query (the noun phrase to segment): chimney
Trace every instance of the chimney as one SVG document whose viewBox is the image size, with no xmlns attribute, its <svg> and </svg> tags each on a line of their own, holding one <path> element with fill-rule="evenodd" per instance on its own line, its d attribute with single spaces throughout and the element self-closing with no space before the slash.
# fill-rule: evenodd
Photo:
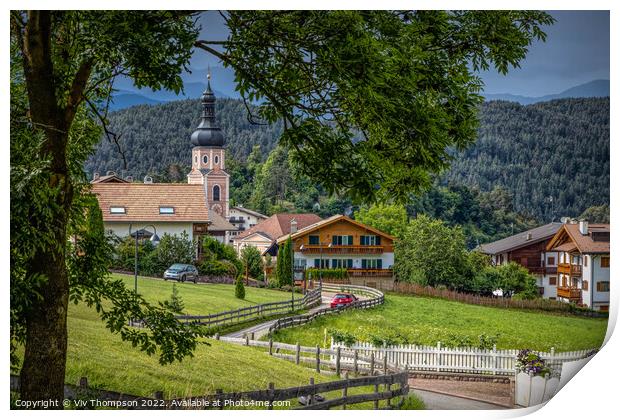
<svg viewBox="0 0 620 420">
<path fill-rule="evenodd" d="M 526 240 L 528 241 L 532 239 L 532 235 L 531 232 L 527 232 L 526 236 Z"/>
<path fill-rule="evenodd" d="M 94 172 L 93 177 L 93 181 L 97 180 L 101 177 L 100 176 L 99 172 Z"/>
<path fill-rule="evenodd" d="M 580 220 L 579 223 L 579 230 L 582 235 L 588 235 L 588 221 L 584 220 Z"/>
<path fill-rule="evenodd" d="M 297 231 L 297 221 L 294 219 L 292 219 L 291 222 L 291 234 L 296 233 Z"/>
<path fill-rule="evenodd" d="M 153 181 L 152 177 L 151 177 L 147 175 L 147 176 L 144 177 L 144 184 L 152 184 L 153 182 Z"/>
</svg>

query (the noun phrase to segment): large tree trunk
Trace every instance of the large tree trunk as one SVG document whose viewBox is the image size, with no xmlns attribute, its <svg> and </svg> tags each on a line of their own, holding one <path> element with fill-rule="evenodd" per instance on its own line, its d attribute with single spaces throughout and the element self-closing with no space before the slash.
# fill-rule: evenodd
<svg viewBox="0 0 620 420">
<path fill-rule="evenodd" d="M 66 159 L 66 153 L 69 131 L 76 107 L 69 98 L 70 108 L 60 107 L 56 96 L 51 48 L 51 16 L 49 11 L 30 11 L 22 39 L 24 70 L 32 122 L 45 131 L 45 141 L 42 145 L 41 155 L 50 157 L 49 179 L 50 199 L 49 210 L 52 214 L 48 224 L 36 227 L 49 233 L 53 241 L 51 245 L 44 245 L 34 256 L 27 266 L 29 276 L 42 276 L 45 280 L 39 291 L 42 298 L 34 303 L 28 314 L 24 361 L 20 374 L 20 391 L 22 400 L 58 400 L 57 408 L 62 408 L 64 389 L 67 345 L 67 317 L 69 286 L 65 256 L 67 243 L 67 226 L 73 195 Z M 81 87 L 79 82 L 76 91 Z"/>
<path fill-rule="evenodd" d="M 43 252 L 37 254 L 33 269 L 38 273 L 45 275 L 48 280 L 42 291 L 42 300 L 31 310 L 27 324 L 27 334 L 24 361 L 21 372 L 21 399 L 26 400 L 53 400 L 58 401 L 58 408 L 62 408 L 61 402 L 64 396 L 65 369 L 66 363 L 67 341 L 68 280 L 66 270 L 63 238 L 59 237 L 59 247 L 64 251 L 56 253 Z"/>
</svg>

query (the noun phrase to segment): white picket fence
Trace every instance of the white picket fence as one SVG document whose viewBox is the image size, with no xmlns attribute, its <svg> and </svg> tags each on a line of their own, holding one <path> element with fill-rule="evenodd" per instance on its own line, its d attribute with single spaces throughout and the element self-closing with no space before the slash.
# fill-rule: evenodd
<svg viewBox="0 0 620 420">
<path fill-rule="evenodd" d="M 485 374 L 496 375 L 515 375 L 516 367 L 516 360 L 519 350 L 498 350 L 495 346 L 491 349 L 468 348 L 453 348 L 443 347 L 439 341 L 436 346 L 398 345 L 381 348 L 376 348 L 369 343 L 359 342 L 349 347 L 339 343 L 335 343 L 332 339 L 331 349 L 339 347 L 357 351 L 360 356 L 370 357 L 373 353 L 376 360 L 383 360 L 387 354 L 387 362 L 400 366 L 406 366 L 411 371 L 424 371 Z M 582 359 L 592 350 L 585 350 L 557 353 L 552 348 L 550 352 L 535 352 L 546 361 L 548 366 L 557 374 L 561 371 L 562 363 Z M 351 362 L 352 359 L 343 358 L 343 362 Z"/>
</svg>

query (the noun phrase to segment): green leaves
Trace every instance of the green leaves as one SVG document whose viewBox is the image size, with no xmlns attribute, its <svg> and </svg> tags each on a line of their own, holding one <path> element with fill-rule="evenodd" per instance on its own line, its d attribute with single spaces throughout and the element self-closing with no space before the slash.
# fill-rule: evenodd
<svg viewBox="0 0 620 420">
<path fill-rule="evenodd" d="M 226 14 L 230 34 L 224 54 L 216 53 L 205 43 L 199 42 L 195 45 L 215 54 L 237 73 L 237 89 L 244 98 L 262 100 L 260 115 L 269 122 L 283 120 L 286 128 L 280 141 L 294 151 L 293 157 L 300 163 L 302 173 L 319 182 L 330 192 L 342 192 L 359 201 L 394 199 L 405 201 L 410 192 L 418 192 L 430 185 L 431 176 L 449 167 L 448 147 L 464 148 L 475 140 L 481 83 L 474 71 L 494 67 L 503 74 L 523 59 L 532 40 L 545 38 L 540 26 L 553 23 L 552 17 L 542 12 L 486 11 L 456 12 L 432 11 L 397 12 L 387 11 L 231 11 Z"/>
<path fill-rule="evenodd" d="M 292 262 L 293 255 L 292 242 L 290 236 L 280 247 L 278 251 L 278 255 L 276 265 L 276 275 L 279 287 L 287 286 L 293 284 L 293 260 Z"/>
</svg>

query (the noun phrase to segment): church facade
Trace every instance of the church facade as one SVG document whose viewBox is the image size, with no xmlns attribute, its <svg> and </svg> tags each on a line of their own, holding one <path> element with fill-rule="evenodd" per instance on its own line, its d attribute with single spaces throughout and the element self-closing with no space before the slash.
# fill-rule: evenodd
<svg viewBox="0 0 620 420">
<path fill-rule="evenodd" d="M 188 174 L 186 184 L 162 183 L 154 183 L 150 177 L 145 177 L 144 183 L 135 182 L 131 179 L 122 179 L 112 173 L 102 177 L 96 174 L 91 184 L 92 190 L 97 196 L 102 213 L 105 228 L 112 231 L 119 237 L 129 236 L 130 225 L 134 231 L 143 227 L 156 229 L 160 237 L 166 233 L 173 235 L 186 233 L 190 239 L 196 239 L 198 244 L 197 254 L 200 258 L 202 246 L 200 238 L 205 235 L 213 236 L 222 243 L 229 243 L 236 234 L 246 228 L 241 221 L 245 222 L 257 219 L 255 223 L 267 217 L 242 207 L 230 207 L 230 177 L 226 170 L 226 152 L 223 132 L 216 122 L 215 109 L 216 98 L 211 88 L 209 76 L 207 87 L 201 97 L 202 111 L 199 124 L 190 137 L 192 167 Z"/>
</svg>

